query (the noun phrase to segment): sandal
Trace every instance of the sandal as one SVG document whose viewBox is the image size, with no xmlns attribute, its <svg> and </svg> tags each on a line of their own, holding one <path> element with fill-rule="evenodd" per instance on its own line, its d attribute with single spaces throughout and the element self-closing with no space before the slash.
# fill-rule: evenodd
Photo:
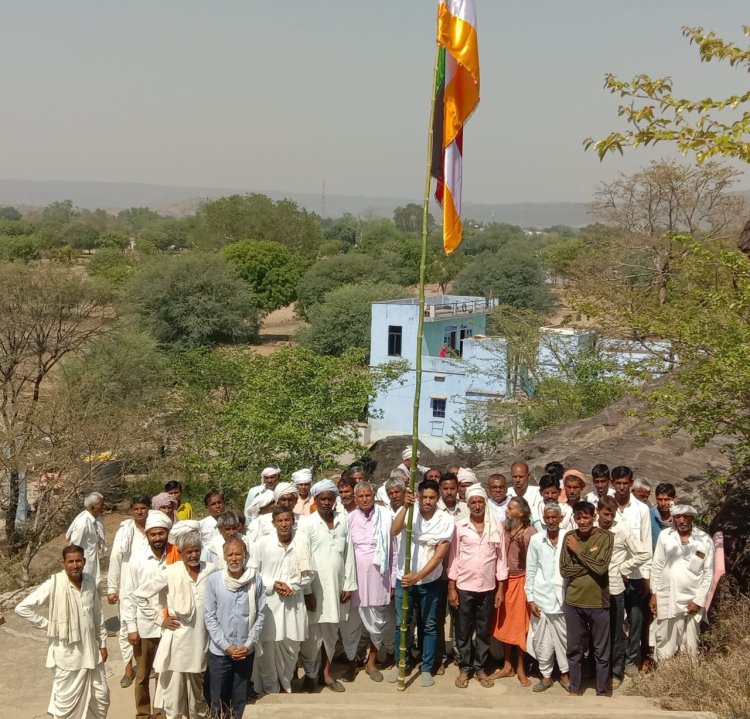
<svg viewBox="0 0 750 719">
<path fill-rule="evenodd" d="M 490 688 L 494 686 L 494 681 L 483 671 L 481 671 L 476 674 L 476 678 L 479 682 L 481 686 L 486 688 Z"/>
<path fill-rule="evenodd" d="M 468 688 L 469 682 L 469 678 L 467 674 L 459 674 L 454 683 L 457 688 L 463 689 Z"/>
</svg>

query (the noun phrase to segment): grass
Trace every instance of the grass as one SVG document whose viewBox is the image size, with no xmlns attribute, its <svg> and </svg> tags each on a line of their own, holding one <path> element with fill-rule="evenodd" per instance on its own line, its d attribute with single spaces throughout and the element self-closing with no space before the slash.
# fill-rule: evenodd
<svg viewBox="0 0 750 719">
<path fill-rule="evenodd" d="M 629 692 L 657 699 L 662 709 L 713 712 L 721 719 L 750 719 L 750 673 L 748 669 L 748 658 L 750 654 L 750 598 L 725 591 L 721 595 L 721 609 L 711 628 L 704 636 L 704 647 L 702 653 L 695 659 L 679 655 L 662 663 L 651 673 L 639 677 Z"/>
</svg>

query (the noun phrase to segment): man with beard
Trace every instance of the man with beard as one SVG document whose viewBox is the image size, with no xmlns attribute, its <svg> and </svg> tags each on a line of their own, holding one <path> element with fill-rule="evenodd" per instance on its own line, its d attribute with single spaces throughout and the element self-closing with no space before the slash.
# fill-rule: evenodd
<svg viewBox="0 0 750 719">
<path fill-rule="evenodd" d="M 223 547 L 224 568 L 208 577 L 205 596 L 205 621 L 209 636 L 209 672 L 211 704 L 210 709 L 210 719 L 241 719 L 248 698 L 248 689 L 255 651 L 264 622 L 265 594 L 261 578 L 252 567 L 247 567 L 247 549 L 243 540 L 235 537 L 227 540 Z"/>
<path fill-rule="evenodd" d="M 142 586 L 146 586 L 154 576 L 164 571 L 167 565 L 168 546 L 168 537 L 172 522 L 165 514 L 157 510 L 150 510 L 145 523 L 145 532 L 148 546 L 132 556 L 124 584 L 121 598 L 123 617 L 127 633 L 127 640 L 132 648 L 136 662 L 135 690 L 136 719 L 145 719 L 162 716 L 160 712 L 151 715 L 150 677 L 162 631 L 161 624 L 153 620 L 154 616 L 161 617 L 166 605 L 163 593 L 153 595 L 149 601 L 151 610 L 148 614 L 137 609 L 133 597 L 134 590 Z"/>
<path fill-rule="evenodd" d="M 106 719 L 110 698 L 104 667 L 107 657 L 106 639 L 107 634 L 96 584 L 93 576 L 83 572 L 86 563 L 83 547 L 68 544 L 62 551 L 62 571 L 55 574 L 17 605 L 16 613 L 40 629 L 46 629 L 48 645 L 46 667 L 54 670 L 52 692 L 47 711 L 55 719 L 68 719 L 82 717 L 89 719 Z M 44 606 L 48 607 L 48 618 L 39 615 L 37 610 Z M 30 685 L 29 690 L 34 691 L 35 687 Z"/>
<path fill-rule="evenodd" d="M 130 505 L 131 518 L 123 521 L 117 531 L 113 540 L 107 577 L 107 600 L 110 605 L 118 603 L 128 572 L 128 566 L 131 556 L 139 553 L 149 547 L 145 532 L 145 525 L 152 499 L 144 495 L 137 495 L 132 498 Z M 135 671 L 133 665 L 133 650 L 127 638 L 127 630 L 122 614 L 122 603 L 119 607 L 120 629 L 118 635 L 118 641 L 125 668 L 120 684 L 123 689 L 131 686 L 135 677 Z"/>
<path fill-rule="evenodd" d="M 337 488 L 339 495 L 337 505 L 337 509 L 346 511 L 348 513 L 355 511 L 357 507 L 354 491 L 357 482 L 352 478 L 347 475 L 339 479 L 337 484 Z"/>
<path fill-rule="evenodd" d="M 311 491 L 317 507 L 316 512 L 303 519 L 299 526 L 300 534 L 306 538 L 311 560 L 317 570 L 311 585 L 314 601 L 309 613 L 309 638 L 302 643 L 301 657 L 305 671 L 304 689 L 311 690 L 315 679 L 321 672 L 321 647 L 322 651 L 322 682 L 335 692 L 345 691 L 344 686 L 331 675 L 331 661 L 334 655 L 340 623 L 347 619 L 350 608 L 349 602 L 353 591 L 357 589 L 355 558 L 347 518 L 335 510 L 337 491 L 333 481 L 327 479 L 316 482 Z M 351 664 L 347 677 L 352 682 L 356 673 L 356 645 L 353 652 L 346 646 L 347 658 Z"/>
<path fill-rule="evenodd" d="M 570 693 L 580 696 L 583 658 L 590 638 L 596 665 L 596 685 L 597 695 L 607 695 L 609 691 L 610 635 L 610 605 L 608 572 L 614 541 L 613 535 L 608 531 L 594 526 L 595 507 L 587 502 L 579 502 L 573 509 L 577 528 L 566 534 L 560 556 L 560 573 L 566 582 L 565 586 L 563 610 L 567 629 L 567 656 L 569 664 Z"/>
<path fill-rule="evenodd" d="M 203 693 L 203 676 L 207 666 L 208 635 L 206 631 L 204 617 L 204 598 L 208 575 L 217 569 L 201 562 L 201 538 L 197 532 L 189 532 L 179 536 L 178 545 L 183 560 L 168 566 L 134 591 L 132 596 L 138 609 L 151 621 L 162 626 L 163 632 L 154 660 L 154 670 L 159 674 L 154 706 L 162 710 L 167 719 L 178 719 L 183 716 L 203 716 L 207 708 Z M 166 592 L 167 612 L 156 611 L 150 599 L 161 592 Z"/>
<path fill-rule="evenodd" d="M 661 532 L 655 550 L 651 575 L 654 593 L 650 601 L 650 609 L 656 616 L 656 661 L 662 661 L 671 657 L 681 650 L 690 655 L 697 655 L 700 623 L 706 614 L 706 602 L 714 571 L 714 543 L 707 534 L 693 525 L 697 512 L 692 506 L 680 504 L 672 508 L 674 528 Z"/>
</svg>

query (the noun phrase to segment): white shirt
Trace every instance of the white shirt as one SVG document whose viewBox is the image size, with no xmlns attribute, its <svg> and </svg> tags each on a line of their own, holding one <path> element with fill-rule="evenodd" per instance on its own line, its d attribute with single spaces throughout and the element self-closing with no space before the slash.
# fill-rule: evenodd
<svg viewBox="0 0 750 719">
<path fill-rule="evenodd" d="M 488 499 L 488 505 L 497 524 L 500 525 L 505 523 L 507 507 L 513 495 L 507 494 L 505 498 L 502 502 L 498 503 L 490 497 Z"/>
<path fill-rule="evenodd" d="M 219 534 L 217 519 L 209 515 L 199 521 L 202 546 L 208 546 L 217 534 Z"/>
<path fill-rule="evenodd" d="M 644 503 L 631 496 L 628 504 L 624 507 L 619 506 L 616 515 L 616 521 L 625 525 L 640 542 L 647 547 L 652 547 L 651 520 L 649 509 Z M 629 579 L 634 579 L 649 578 L 649 567 L 645 567 L 640 570 L 635 567 L 628 576 Z"/>
<path fill-rule="evenodd" d="M 451 541 L 455 527 L 452 517 L 444 512 L 437 510 L 429 520 L 424 519 L 419 510 L 415 507 L 412 527 L 411 572 L 420 572 L 432 559 L 439 544 Z M 431 572 L 415 584 L 419 585 L 430 583 L 439 579 L 443 571 L 443 564 L 439 563 Z M 401 540 L 399 548 L 397 574 L 398 579 L 403 578 L 405 565 L 405 541 Z M 405 526 L 400 535 L 405 538 Z"/>
<path fill-rule="evenodd" d="M 596 491 L 597 490 L 592 490 L 585 496 L 585 500 L 593 504 L 596 509 L 600 498 Z M 614 488 L 610 486 L 607 491 L 607 496 L 614 496 L 615 492 Z"/>
<path fill-rule="evenodd" d="M 80 546 L 84 549 L 84 556 L 86 561 L 83 572 L 95 578 L 95 582 L 98 586 L 101 575 L 99 559 L 100 554 L 106 551 L 105 531 L 101 517 L 95 518 L 88 510 L 84 510 L 76 516 L 66 533 L 66 539 L 68 543 Z"/>
<path fill-rule="evenodd" d="M 161 621 L 154 620 L 166 606 L 166 592 L 162 591 L 148 598 L 149 610 L 143 611 L 138 609 L 133 598 L 133 593 L 137 588 L 145 587 L 156 574 L 162 572 L 166 569 L 166 548 L 161 558 L 157 558 L 149 546 L 131 557 L 123 583 L 123 590 L 121 594 L 121 620 L 125 623 L 128 634 L 137 631 L 142 638 L 159 638 L 161 634 Z"/>
<path fill-rule="evenodd" d="M 553 545 L 549 539 L 546 530 L 541 530 L 530 537 L 526 559 L 525 593 L 527 597 L 527 601 L 536 603 L 540 610 L 547 614 L 563 614 L 563 580 L 559 570 L 561 549 L 564 545 L 564 533 L 559 531 L 557 544 Z"/>
<path fill-rule="evenodd" d="M 112 546 L 109 563 L 107 578 L 107 594 L 119 592 L 125 580 L 129 560 L 132 556 L 149 547 L 145 533 L 136 526 L 133 519 L 129 519 L 122 522 L 115 535 Z"/>
<path fill-rule="evenodd" d="M 464 502 L 457 499 L 453 509 L 449 509 L 445 504 L 442 498 L 439 499 L 437 504 L 438 510 L 445 512 L 456 523 L 462 519 L 468 518 L 470 513 L 468 509 L 468 505 Z"/>
<path fill-rule="evenodd" d="M 65 671 L 78 671 L 82 669 L 92 669 L 103 662 L 99 648 L 106 647 L 107 632 L 105 626 L 99 595 L 95 583 L 86 582 L 86 586 L 82 585 L 81 591 L 74 589 L 72 593 L 79 616 L 81 641 L 73 644 L 63 643 L 54 638 L 48 637 L 48 649 L 45 667 L 50 668 L 58 668 Z M 48 619 L 37 612 L 39 608 L 49 605 L 53 589 L 54 577 L 52 576 L 16 606 L 15 613 L 41 629 L 47 629 Z M 58 572 L 56 581 L 67 580 L 67 576 Z"/>
<path fill-rule="evenodd" d="M 540 488 L 537 486 L 529 484 L 527 487 L 526 491 L 522 498 L 528 503 L 530 507 L 533 507 L 536 502 L 538 502 L 541 495 Z M 512 498 L 513 497 L 518 496 L 515 491 L 515 488 L 512 486 L 508 488 L 508 496 Z"/>
<path fill-rule="evenodd" d="M 657 620 L 686 616 L 688 603 L 692 601 L 703 609 L 696 617 L 705 617 L 705 607 L 714 572 L 714 545 L 712 539 L 700 529 L 694 528 L 686 544 L 682 543 L 678 532 L 674 529 L 668 529 L 661 532 L 656 545 L 651 573 L 651 588 L 657 599 Z"/>
<path fill-rule="evenodd" d="M 634 569 L 640 569 L 647 577 L 650 573 L 651 561 L 651 554 L 650 549 L 634 536 L 627 526 L 616 520 L 609 530 L 614 536 L 613 548 L 609 568 L 609 586 L 611 595 L 617 595 L 626 591 L 622 576 L 629 577 Z"/>
</svg>

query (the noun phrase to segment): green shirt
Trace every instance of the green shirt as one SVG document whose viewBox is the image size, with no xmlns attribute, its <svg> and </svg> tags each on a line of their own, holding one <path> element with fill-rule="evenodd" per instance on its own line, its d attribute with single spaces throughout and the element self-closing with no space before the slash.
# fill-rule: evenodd
<svg viewBox="0 0 750 719">
<path fill-rule="evenodd" d="M 565 603 L 575 607 L 588 608 L 609 608 L 609 584 L 608 571 L 613 549 L 614 537 L 609 531 L 595 527 L 587 539 L 582 538 L 576 529 L 567 533 L 563 539 L 563 547 L 560 554 L 560 571 L 565 582 Z M 567 537 L 573 533 L 580 544 L 576 554 L 567 547 Z"/>
</svg>

